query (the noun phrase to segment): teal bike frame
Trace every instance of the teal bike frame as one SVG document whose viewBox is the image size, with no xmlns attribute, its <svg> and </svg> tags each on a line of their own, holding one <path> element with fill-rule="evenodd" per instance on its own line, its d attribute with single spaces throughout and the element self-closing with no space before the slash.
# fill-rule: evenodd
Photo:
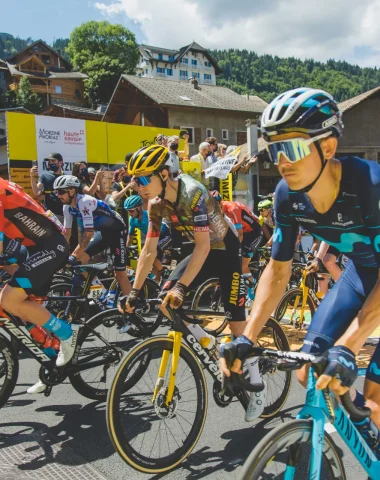
<svg viewBox="0 0 380 480">
<path fill-rule="evenodd" d="M 347 414 L 331 393 L 327 390 L 316 390 L 316 379 L 314 376 L 314 371 L 311 367 L 308 379 L 306 402 L 304 406 L 297 416 L 298 419 L 312 419 L 313 423 L 312 432 L 312 445 L 309 480 L 316 480 L 321 478 L 322 458 L 322 454 L 324 439 L 324 429 L 327 418 L 333 424 L 336 430 L 371 479 L 376 480 L 380 479 L 380 462 L 369 447 L 349 418 Z M 295 473 L 295 466 L 288 465 L 285 473 L 284 480 L 293 480 Z M 359 375 L 365 375 L 365 369 L 359 369 Z"/>
</svg>

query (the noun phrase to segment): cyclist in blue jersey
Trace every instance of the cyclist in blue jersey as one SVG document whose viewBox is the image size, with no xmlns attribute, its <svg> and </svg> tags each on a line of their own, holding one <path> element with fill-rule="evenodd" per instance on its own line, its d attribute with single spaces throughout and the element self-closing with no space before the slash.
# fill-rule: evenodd
<svg viewBox="0 0 380 480">
<path fill-rule="evenodd" d="M 132 195 L 124 201 L 124 209 L 129 213 L 129 224 L 127 246 L 133 245 L 133 235 L 135 234 L 135 230 L 139 229 L 146 237 L 149 224 L 148 211 L 143 209 L 143 202 L 140 196 L 136 195 Z M 171 243 L 171 234 L 170 229 L 167 224 L 163 220 L 161 227 L 159 240 L 157 250 L 157 256 L 153 264 L 152 272 L 155 276 L 157 282 L 160 282 L 161 278 L 161 273 L 163 269 L 162 261 L 163 257 L 163 250 L 169 247 Z"/>
<path fill-rule="evenodd" d="M 115 276 L 124 295 L 132 289 L 126 273 L 126 226 L 120 215 L 114 211 L 104 202 L 86 194 L 78 194 L 80 183 L 76 177 L 69 175 L 64 175 L 55 180 L 54 187 L 60 200 L 63 204 L 64 224 L 66 231 L 66 238 L 71 238 L 72 217 L 77 217 L 79 238 L 79 243 L 69 257 L 69 263 L 73 264 L 78 261 L 86 265 L 93 256 L 110 247 L 113 258 Z"/>
<path fill-rule="evenodd" d="M 228 377 L 230 364 L 235 359 L 232 370 L 240 370 L 240 359 L 248 352 L 267 319 L 278 304 L 290 279 L 292 258 L 299 226 L 303 227 L 316 237 L 330 244 L 351 259 L 345 271 L 324 299 L 313 317 L 304 342 L 303 351 L 324 356 L 326 361 L 325 373 L 318 379 L 317 388 L 324 388 L 328 385 L 334 393 L 341 394 L 352 385 L 357 375 L 356 356 L 368 337 L 380 323 L 380 284 L 379 280 L 380 256 L 380 166 L 376 163 L 349 156 L 339 160 L 334 158 L 337 149 L 338 139 L 343 132 L 342 116 L 334 99 L 327 92 L 306 88 L 300 88 L 280 94 L 265 110 L 262 116 L 260 128 L 271 160 L 277 167 L 283 178 L 277 186 L 275 196 L 275 210 L 276 226 L 273 237 L 272 259 L 260 279 L 248 324 L 243 336 L 226 345 L 221 365 L 223 371 Z M 372 411 L 372 420 L 380 428 L 380 345 L 374 353 L 367 371 L 364 393 L 366 404 Z M 380 437 L 368 431 L 368 423 L 359 426 L 370 445 L 380 454 Z M 364 397 L 353 389 L 352 395 L 358 407 L 364 403 Z M 308 370 L 304 368 L 297 377 L 305 386 Z"/>
</svg>

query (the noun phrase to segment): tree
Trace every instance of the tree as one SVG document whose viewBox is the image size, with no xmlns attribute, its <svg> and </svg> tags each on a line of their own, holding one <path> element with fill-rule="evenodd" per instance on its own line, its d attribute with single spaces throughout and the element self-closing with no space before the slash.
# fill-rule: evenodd
<svg viewBox="0 0 380 480">
<path fill-rule="evenodd" d="M 108 103 L 121 74 L 134 74 L 139 55 L 139 53 L 134 34 L 121 25 L 115 25 L 105 21 L 100 22 L 90 21 L 74 29 L 70 36 L 70 41 L 66 51 L 74 68 L 89 76 L 85 83 L 86 90 L 85 94 L 93 106 L 102 103 Z"/>
<path fill-rule="evenodd" d="M 41 99 L 38 94 L 32 91 L 31 85 L 27 77 L 21 77 L 20 83 L 15 91 L 9 92 L 8 97 L 8 104 L 13 107 L 23 107 L 32 113 L 37 113 L 42 107 L 42 103 Z"/>
</svg>

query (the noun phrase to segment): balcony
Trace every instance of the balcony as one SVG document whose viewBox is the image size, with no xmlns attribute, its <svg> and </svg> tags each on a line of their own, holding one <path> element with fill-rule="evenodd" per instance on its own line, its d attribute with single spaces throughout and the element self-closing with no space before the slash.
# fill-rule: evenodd
<svg viewBox="0 0 380 480">
<path fill-rule="evenodd" d="M 166 78 L 167 77 L 166 73 L 162 72 L 156 72 L 156 77 Z"/>
<path fill-rule="evenodd" d="M 212 79 L 202 79 L 200 83 L 207 84 L 212 84 L 214 83 Z"/>
<path fill-rule="evenodd" d="M 45 85 L 37 85 L 31 84 L 32 91 L 35 93 L 44 94 L 55 94 L 55 90 L 52 89 L 52 88 Z M 13 91 L 17 89 L 18 87 L 18 83 L 13 83 L 9 85 L 9 89 Z"/>
</svg>

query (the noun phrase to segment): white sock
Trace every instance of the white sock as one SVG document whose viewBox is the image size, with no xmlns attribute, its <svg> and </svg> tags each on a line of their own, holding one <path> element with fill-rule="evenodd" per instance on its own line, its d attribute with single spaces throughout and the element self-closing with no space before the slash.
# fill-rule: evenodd
<svg viewBox="0 0 380 480">
<path fill-rule="evenodd" d="M 262 383 L 262 379 L 259 371 L 259 367 L 258 360 L 259 362 L 259 357 L 254 357 L 247 359 L 246 363 L 247 363 L 248 370 L 250 378 L 250 382 L 251 384 L 255 384 Z"/>
<path fill-rule="evenodd" d="M 195 338 L 199 341 L 201 338 L 208 337 L 207 333 L 202 329 L 200 325 L 196 324 L 191 324 L 193 325 L 188 325 L 188 327 Z"/>
</svg>

